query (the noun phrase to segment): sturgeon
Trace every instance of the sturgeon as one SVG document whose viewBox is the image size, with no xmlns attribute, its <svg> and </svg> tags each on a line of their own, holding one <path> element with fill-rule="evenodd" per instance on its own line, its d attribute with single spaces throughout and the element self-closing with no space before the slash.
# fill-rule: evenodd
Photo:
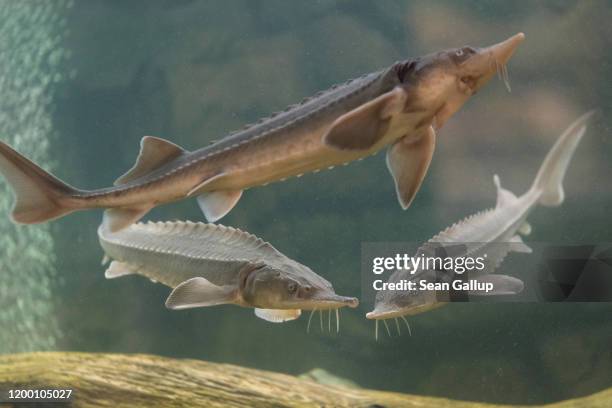
<svg viewBox="0 0 612 408">
<path fill-rule="evenodd" d="M 477 282 L 492 284 L 494 290 L 484 293 L 478 288 L 467 293 L 478 295 L 506 295 L 519 293 L 523 288 L 523 282 L 517 278 L 492 273 L 497 269 L 510 252 L 531 253 L 531 248 L 526 245 L 519 234 L 528 235 L 531 231 L 531 227 L 526 220 L 531 211 L 538 205 L 552 207 L 561 205 L 564 200 L 563 179 L 571 159 L 586 130 L 586 123 L 592 112 L 583 115 L 570 125 L 558 139 L 545 158 L 530 189 L 520 197 L 501 187 L 498 175 L 493 176 L 497 192 L 497 200 L 495 208 L 477 213 L 462 220 L 441 232 L 417 250 L 417 257 L 421 255 L 432 256 L 442 248 L 461 249 L 452 253 L 452 257 L 479 257 L 486 256 L 482 273 L 475 270 L 470 271 L 470 278 L 474 276 Z M 412 290 L 408 291 L 382 290 L 377 292 L 374 310 L 366 314 L 367 319 L 383 320 L 421 313 L 445 305 L 444 299 L 449 293 L 439 293 L 433 290 Z M 427 282 L 449 281 L 455 273 L 450 271 L 442 275 L 437 271 L 420 268 L 414 273 L 405 269 L 398 269 L 390 277 L 388 281 L 394 283 L 405 280 L 418 282 L 423 279 Z"/>
<path fill-rule="evenodd" d="M 99 241 L 106 255 L 105 262 L 112 260 L 104 276 L 109 279 L 137 274 L 163 284 L 173 289 L 166 301 L 166 306 L 171 309 L 183 309 L 228 304 L 255 308 L 255 313 L 258 317 L 273 322 L 281 322 L 297 319 L 303 310 L 330 310 L 346 306 L 355 307 L 359 304 L 357 298 L 338 296 L 330 283 L 307 267 L 285 256 L 268 243 L 253 235 L 234 228 L 220 225 L 178 221 L 174 222 L 158 222 L 136 223 L 118 232 L 112 233 L 102 224 L 98 230 Z"/>
<path fill-rule="evenodd" d="M 64 216 L 74 211 L 95 208 L 106 208 L 105 221 L 110 231 L 117 231 L 135 222 L 157 205 L 195 196 L 207 220 L 213 222 L 221 218 L 235 206 L 244 189 L 353 161 L 371 155 L 388 145 L 386 162 L 394 180 L 398 199 L 403 209 L 408 208 L 425 176 L 434 151 L 435 133 L 462 105 L 498 72 L 509 88 L 506 64 L 524 38 L 524 33 L 519 33 L 493 46 L 482 48 L 465 47 L 447 50 L 395 63 L 390 67 L 331 88 L 230 135 L 206 147 L 190 152 L 168 141 L 146 135 L 141 141 L 140 153 L 134 166 L 116 181 L 114 187 L 88 191 L 74 188 L 51 175 L 0 141 L 0 171 L 13 187 L 16 197 L 12 212 L 12 220 L 19 223 L 38 223 Z"/>
</svg>

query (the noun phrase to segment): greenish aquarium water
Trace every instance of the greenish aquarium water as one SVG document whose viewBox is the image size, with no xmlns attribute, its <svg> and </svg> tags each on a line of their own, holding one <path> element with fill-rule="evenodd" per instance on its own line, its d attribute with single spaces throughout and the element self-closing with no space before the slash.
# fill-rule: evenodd
<svg viewBox="0 0 612 408">
<path fill-rule="evenodd" d="M 0 389 L 59 387 L 48 374 L 43 382 L 11 381 L 10 362 L 27 352 L 144 354 L 225 364 L 298 376 L 350 394 L 365 389 L 474 403 L 520 405 L 547 404 L 592 395 L 612 388 L 612 302 L 551 302 L 536 296 L 526 301 L 459 302 L 402 317 L 409 323 L 365 319 L 374 306 L 371 271 L 363 268 L 364 253 L 378 244 L 414 243 L 407 252 L 467 216 L 496 206 L 495 173 L 503 187 L 519 196 L 528 190 L 545 156 L 566 128 L 587 111 L 594 111 L 563 179 L 564 199 L 560 206 L 535 206 L 522 241 L 536 249 L 554 246 L 604 247 L 612 242 L 612 5 L 609 1 L 545 0 L 535 2 L 423 0 L 414 1 L 150 0 L 32 1 L 0 0 L 0 140 L 67 184 L 86 190 L 106 188 L 135 164 L 143 135 L 161 138 L 192 152 L 337 84 L 394 66 L 399 79 L 414 82 L 382 96 L 372 95 L 345 110 L 353 114 L 325 137 L 313 139 L 334 154 L 361 152 L 332 168 L 282 180 L 266 180 L 226 191 L 245 190 L 236 205 L 217 223 L 250 232 L 330 282 L 338 295 L 360 299 L 358 308 L 341 307 L 338 331 L 335 311 L 311 314 L 305 309 L 298 319 L 276 324 L 257 317 L 252 308 L 226 304 L 173 311 L 164 305 L 172 289 L 138 275 L 106 280 L 103 251 L 97 233 L 106 205 L 29 226 L 10 221 L 15 191 L 0 177 Z M 473 73 L 457 76 L 451 86 L 471 94 L 455 106 L 456 98 L 435 99 L 428 90 L 444 85 L 447 77 L 424 65 L 447 54 L 416 58 L 452 48 L 450 62 L 460 67 L 468 56 L 524 32 L 524 39 L 507 62 L 494 67 L 488 84 Z M 372 123 L 361 117 L 400 117 L 408 108 L 432 113 L 405 134 L 426 135 L 432 121 L 436 132 L 432 164 L 419 164 L 427 148 L 396 162 L 385 158 L 388 142 L 382 136 L 405 126 L 391 120 Z M 141 221 L 207 221 L 196 200 L 203 188 L 192 175 L 195 195 L 166 204 L 153 191 Z M 266 169 L 250 167 L 261 155 L 272 161 L 301 146 L 282 141 L 294 136 L 289 129 L 274 136 L 282 148 L 243 149 L 214 170 L 222 176 L 244 165 L 244 174 L 265 176 Z M 409 175 L 424 173 L 423 181 L 408 209 L 401 209 L 389 168 L 396 164 Z M 525 277 L 539 268 L 535 252 L 510 252 L 497 273 Z M 311 132 L 327 120 L 324 111 L 291 127 Z M 75 383 L 74 406 L 103 406 L 87 403 L 87 385 Z M 381 136 L 379 149 L 366 150 L 357 141 L 363 135 Z M 14 166 L 1 148 L 0 169 L 4 175 Z M 291 406 L 259 398 L 252 406 Z M 287 155 L 283 166 L 299 166 L 300 157 Z M 30 201 L 29 213 L 46 211 L 43 204 Z M 328 109 L 341 108 L 356 96 L 349 95 Z M 222 399 L 208 405 L 193 399 L 193 406 L 225 406 Z M 589 406 L 612 407 L 612 393 L 605 400 Z M 24 200 L 33 200 L 36 187 L 26 187 Z M 180 176 L 165 184 L 179 186 L 188 176 Z M 240 249 L 233 249 L 222 256 L 241 256 Z M 303 399 L 295 402 L 309 407 L 306 390 Z M 236 383 L 236 394 L 247 385 Z"/>
</svg>

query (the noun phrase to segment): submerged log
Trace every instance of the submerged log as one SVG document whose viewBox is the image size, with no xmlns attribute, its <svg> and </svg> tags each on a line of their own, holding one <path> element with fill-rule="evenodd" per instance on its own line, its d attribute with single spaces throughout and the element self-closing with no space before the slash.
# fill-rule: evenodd
<svg viewBox="0 0 612 408">
<path fill-rule="evenodd" d="M 30 353 L 0 356 L 0 391 L 11 389 L 73 389 L 72 406 L 77 407 L 249 407 L 426 407 L 463 408 L 471 407 L 490 408 L 502 406 L 394 393 L 324 385 L 292 376 L 230 365 L 183 359 L 175 359 L 146 355 L 101 354 L 60 352 Z M 594 407 L 610 406 L 612 399 L 612 391 L 605 391 L 589 397 L 548 405 L 549 408 Z"/>
</svg>

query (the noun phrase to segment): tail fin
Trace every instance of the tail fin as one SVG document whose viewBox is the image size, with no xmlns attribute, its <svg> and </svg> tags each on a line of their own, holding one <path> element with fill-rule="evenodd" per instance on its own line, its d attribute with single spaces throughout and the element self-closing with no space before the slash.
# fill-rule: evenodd
<svg viewBox="0 0 612 408">
<path fill-rule="evenodd" d="M 79 192 L 77 190 L 59 180 L 20 154 L 4 143 L 0 141 L 0 171 L 14 190 L 16 199 L 12 211 L 11 217 L 14 222 L 28 224 L 38 223 L 57 218 L 74 211 L 76 207 L 68 204 L 67 196 Z"/>
<path fill-rule="evenodd" d="M 540 168 L 531 188 L 540 192 L 539 204 L 546 206 L 558 206 L 564 201 L 564 192 L 562 184 L 565 173 L 575 150 L 586 130 L 586 123 L 594 112 L 591 111 L 583 115 L 570 125 L 560 137 L 545 158 Z"/>
</svg>

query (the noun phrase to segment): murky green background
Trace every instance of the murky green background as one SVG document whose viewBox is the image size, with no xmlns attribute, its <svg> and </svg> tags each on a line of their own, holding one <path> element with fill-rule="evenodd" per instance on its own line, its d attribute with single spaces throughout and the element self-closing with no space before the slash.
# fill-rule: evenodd
<svg viewBox="0 0 612 408">
<path fill-rule="evenodd" d="M 567 201 L 559 208 L 538 208 L 530 218 L 534 231 L 529 240 L 576 243 L 612 242 L 612 122 L 609 114 L 612 103 L 612 4 L 604 1 L 550 1 L 528 2 L 484 1 L 307 1 L 86 1 L 71 3 L 0 0 L 0 120 L 1 137 L 69 182 L 83 188 L 106 187 L 134 163 L 142 135 L 160 136 L 189 149 L 196 149 L 226 133 L 332 85 L 388 65 L 397 60 L 449 47 L 489 45 L 522 30 L 528 37 L 508 66 L 513 89 L 509 94 L 500 81 L 493 81 L 440 130 L 434 161 L 420 193 L 409 211 L 400 211 L 382 154 L 348 166 L 248 191 L 223 223 L 253 232 L 330 280 L 340 295 L 360 295 L 360 245 L 362 241 L 423 241 L 466 215 L 494 205 L 493 173 L 499 173 L 504 186 L 520 194 L 528 187 L 540 162 L 560 132 L 586 109 L 601 109 L 577 152 L 566 179 Z M 410 319 L 414 335 L 374 340 L 374 324 L 363 317 L 370 305 L 342 312 L 341 335 L 306 331 L 306 318 L 278 326 L 255 318 L 251 310 L 228 306 L 170 313 L 162 306 L 169 289 L 134 276 L 106 282 L 100 262 L 102 255 L 95 233 L 102 212 L 79 213 L 43 226 L 14 228 L 7 220 L 10 195 L 3 186 L 0 231 L 0 352 L 55 349 L 106 352 L 148 353 L 203 359 L 296 374 L 320 367 L 365 387 L 461 399 L 514 403 L 548 402 L 591 393 L 612 386 L 612 304 L 454 304 Z M 194 200 L 157 208 L 147 218 L 204 220 Z M 502 268 L 512 275 L 512 256 Z"/>
</svg>

